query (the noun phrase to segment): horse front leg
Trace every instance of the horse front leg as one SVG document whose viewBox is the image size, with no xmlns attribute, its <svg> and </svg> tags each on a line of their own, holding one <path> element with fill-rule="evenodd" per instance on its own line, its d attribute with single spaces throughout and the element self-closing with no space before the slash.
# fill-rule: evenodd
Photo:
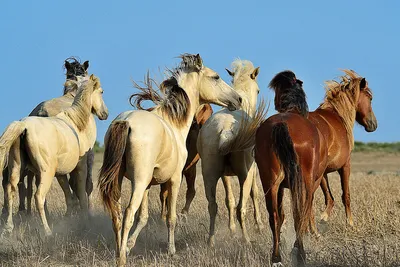
<svg viewBox="0 0 400 267">
<path fill-rule="evenodd" d="M 185 205 L 181 212 L 183 214 L 188 214 L 190 206 L 194 198 L 196 193 L 195 189 L 196 171 L 196 164 L 195 164 L 190 167 L 190 168 L 183 172 L 186 179 L 187 186 L 186 199 Z"/>
<path fill-rule="evenodd" d="M 259 231 L 261 231 L 264 227 L 264 226 L 261 219 L 260 205 L 259 194 L 259 189 L 257 183 L 257 168 L 256 164 L 253 164 L 252 168 L 256 168 L 253 173 L 254 175 L 250 193 L 251 199 L 252 197 L 254 212 L 254 218 L 256 222 Z"/>
<path fill-rule="evenodd" d="M 93 214 L 93 199 L 92 195 L 93 187 L 93 183 L 92 174 L 94 162 L 94 158 L 95 154 L 92 148 L 88 151 L 87 158 L 87 172 L 86 187 L 86 191 L 88 198 L 88 205 L 89 215 L 92 216 Z"/>
<path fill-rule="evenodd" d="M 87 168 L 87 161 L 86 157 L 82 157 L 84 158 L 81 158 L 74 170 L 70 173 L 71 178 L 69 179 L 73 179 L 76 183 L 76 192 L 75 192 L 79 200 L 80 207 L 81 209 L 81 215 L 86 218 L 88 214 L 88 197 L 86 191 Z"/>
<path fill-rule="evenodd" d="M 344 205 L 348 224 L 353 227 L 355 225 L 354 224 L 350 207 L 350 191 L 349 187 L 350 169 L 350 158 L 343 167 L 338 171 L 341 179 L 341 184 L 343 192 L 342 199 Z"/>
</svg>

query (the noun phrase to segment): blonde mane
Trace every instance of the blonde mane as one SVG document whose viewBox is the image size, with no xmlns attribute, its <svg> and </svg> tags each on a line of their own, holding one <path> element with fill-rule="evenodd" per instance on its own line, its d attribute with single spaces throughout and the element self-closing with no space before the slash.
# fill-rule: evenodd
<svg viewBox="0 0 400 267">
<path fill-rule="evenodd" d="M 77 126 L 78 130 L 82 131 L 86 128 L 89 118 L 91 115 L 91 96 L 93 91 L 101 87 L 100 81 L 98 77 L 92 75 L 87 81 L 83 81 L 80 85 L 77 81 L 70 80 L 65 83 L 65 86 L 76 86 L 77 93 L 74 99 L 73 104 L 62 112 L 65 115 Z"/>
<path fill-rule="evenodd" d="M 345 129 L 346 129 L 350 147 L 352 150 L 354 146 L 354 140 L 353 131 L 356 115 L 356 111 L 359 97 L 360 93 L 360 81 L 363 79 L 357 73 L 351 70 L 342 70 L 346 75 L 341 76 L 339 81 L 332 80 L 325 82 L 326 95 L 324 101 L 319 108 L 322 109 L 333 108 L 341 118 L 344 124 Z"/>
</svg>

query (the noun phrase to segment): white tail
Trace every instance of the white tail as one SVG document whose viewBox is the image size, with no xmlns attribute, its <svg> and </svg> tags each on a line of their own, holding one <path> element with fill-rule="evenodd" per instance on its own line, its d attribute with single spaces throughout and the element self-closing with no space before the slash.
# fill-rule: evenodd
<svg viewBox="0 0 400 267">
<path fill-rule="evenodd" d="M 18 121 L 13 121 L 7 128 L 3 134 L 0 138 L 0 169 L 3 170 L 7 165 L 7 160 L 9 152 L 10 149 L 13 144 L 17 138 L 19 138 L 26 128 L 24 122 Z"/>
</svg>

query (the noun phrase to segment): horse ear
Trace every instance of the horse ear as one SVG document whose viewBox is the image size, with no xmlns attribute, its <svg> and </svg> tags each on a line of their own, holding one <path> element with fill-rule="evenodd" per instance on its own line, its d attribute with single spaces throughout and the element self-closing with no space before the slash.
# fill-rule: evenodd
<svg viewBox="0 0 400 267">
<path fill-rule="evenodd" d="M 70 69 L 71 65 L 66 59 L 64 64 L 67 71 Z"/>
<path fill-rule="evenodd" d="M 360 90 L 361 90 L 366 88 L 366 85 L 367 83 L 365 78 L 362 78 L 360 82 Z"/>
<path fill-rule="evenodd" d="M 203 63 L 202 59 L 198 53 L 195 57 L 195 67 L 200 71 L 203 67 Z"/>
<path fill-rule="evenodd" d="M 94 74 L 91 74 L 90 76 L 90 80 L 94 81 L 95 79 L 95 78 Z"/>
<path fill-rule="evenodd" d="M 231 77 L 234 77 L 234 72 L 230 71 L 229 69 L 225 68 L 228 73 Z"/>
<path fill-rule="evenodd" d="M 251 79 L 255 80 L 259 73 L 259 68 L 261 67 L 257 67 L 250 75 Z"/>
<path fill-rule="evenodd" d="M 86 72 L 89 66 L 89 61 L 85 61 L 83 64 L 83 66 L 85 70 Z"/>
</svg>

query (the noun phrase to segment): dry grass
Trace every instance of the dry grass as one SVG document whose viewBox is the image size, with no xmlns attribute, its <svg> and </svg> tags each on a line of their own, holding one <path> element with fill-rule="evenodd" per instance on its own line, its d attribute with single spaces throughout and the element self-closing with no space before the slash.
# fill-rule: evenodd
<svg viewBox="0 0 400 267">
<path fill-rule="evenodd" d="M 309 266 L 400 266 L 400 168 L 400 157 L 395 154 L 370 153 L 366 154 L 356 153 L 353 156 L 353 168 L 351 178 L 352 209 L 355 222 L 355 229 L 348 228 L 345 223 L 344 210 L 340 200 L 341 192 L 338 175 L 332 173 L 330 181 L 337 202 L 330 220 L 327 225 L 318 225 L 322 236 L 318 239 L 307 235 L 305 244 Z M 241 239 L 241 234 L 239 226 L 235 237 L 229 236 L 227 212 L 225 207 L 223 187 L 219 183 L 218 190 L 219 215 L 217 222 L 216 248 L 211 249 L 206 245 L 209 219 L 201 176 L 197 181 L 197 193 L 187 220 L 180 220 L 176 232 L 177 255 L 173 258 L 167 257 L 167 229 L 164 223 L 160 220 L 159 187 L 155 187 L 150 190 L 150 215 L 149 222 L 139 237 L 137 245 L 128 258 L 128 265 L 133 266 L 269 266 L 271 247 L 271 236 L 264 203 L 261 205 L 266 228 L 260 233 L 250 227 L 251 245 L 244 245 Z M 111 266 L 115 263 L 114 238 L 109 217 L 104 213 L 96 191 L 93 193 L 96 200 L 96 215 L 90 222 L 81 222 L 77 216 L 70 218 L 63 217 L 66 207 L 61 189 L 55 180 L 48 196 L 50 215 L 50 221 L 54 233 L 52 237 L 45 238 L 36 209 L 30 220 L 23 215 L 14 215 L 16 226 L 12 237 L 0 239 L 0 266 Z M 290 212 L 289 193 L 285 197 L 285 209 L 288 221 L 283 231 L 282 247 L 285 265 L 290 265 L 290 252 L 294 239 L 294 232 Z M 317 218 L 323 209 L 322 192 L 317 190 L 315 206 Z M 183 182 L 178 204 L 178 210 L 183 207 L 186 186 Z M 255 225 L 252 215 L 252 206 L 249 202 L 248 221 L 250 226 Z M 126 203 L 130 187 L 125 180 L 123 197 Z M 96 156 L 95 174 L 100 166 L 101 154 Z M 3 193 L 1 189 L 0 194 L 0 206 L 2 206 Z M 235 189 L 239 190 L 236 182 Z"/>
</svg>

